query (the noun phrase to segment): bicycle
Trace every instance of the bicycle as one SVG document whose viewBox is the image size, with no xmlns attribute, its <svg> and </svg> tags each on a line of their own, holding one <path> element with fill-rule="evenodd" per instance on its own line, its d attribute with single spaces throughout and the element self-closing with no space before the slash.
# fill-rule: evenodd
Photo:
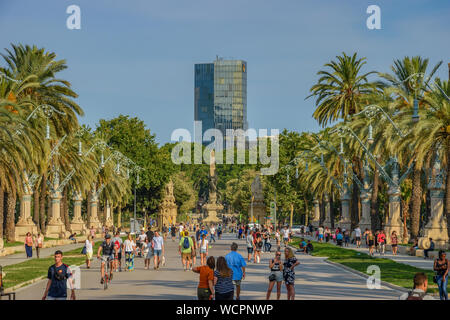
<svg viewBox="0 0 450 320">
<path fill-rule="evenodd" d="M 106 260 L 102 257 L 98 259 L 105 263 L 105 264 L 103 280 L 104 289 L 105 291 L 108 287 L 108 283 L 112 282 L 111 281 L 110 276 L 110 267 L 111 257 L 107 257 Z"/>
</svg>

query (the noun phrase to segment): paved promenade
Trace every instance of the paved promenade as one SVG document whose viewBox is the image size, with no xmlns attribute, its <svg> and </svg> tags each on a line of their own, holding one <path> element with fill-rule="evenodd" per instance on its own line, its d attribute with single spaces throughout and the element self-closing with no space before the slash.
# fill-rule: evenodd
<svg viewBox="0 0 450 320">
<path fill-rule="evenodd" d="M 177 248 L 177 242 L 166 241 L 166 266 L 157 271 L 153 270 L 153 263 L 150 270 L 144 270 L 144 262 L 142 258 L 136 258 L 136 271 L 115 273 L 111 284 L 107 290 L 103 290 L 100 280 L 99 263 L 95 259 L 91 269 L 81 268 L 81 289 L 77 291 L 77 299 L 182 299 L 189 300 L 196 299 L 196 290 L 198 282 L 198 275 L 190 271 L 183 271 Z M 324 258 L 296 254 L 301 263 L 296 269 L 296 299 L 397 299 L 401 293 L 385 287 L 371 290 L 366 287 L 366 279 L 347 271 L 324 262 Z M 268 260 L 274 256 L 274 252 L 262 254 L 261 264 L 250 263 L 247 268 L 247 277 L 242 283 L 242 300 L 264 299 L 268 284 L 267 278 L 269 273 Z M 235 240 L 239 245 L 239 253 L 246 257 L 245 241 L 235 239 L 235 234 L 225 234 L 222 239 L 212 244 L 213 248 L 208 252 L 216 257 L 229 253 L 230 244 Z M 17 299 L 41 299 L 47 281 L 42 281 L 17 291 Z M 286 300 L 286 290 L 283 284 L 281 298 Z M 272 292 L 272 299 L 276 299 L 276 292 Z"/>
<path fill-rule="evenodd" d="M 80 253 L 82 248 L 84 245 L 84 241 L 81 243 L 73 244 L 69 244 L 58 246 L 47 248 L 42 248 L 40 251 L 40 258 L 46 258 L 53 255 L 56 250 L 61 250 L 62 252 L 67 251 L 74 250 L 72 249 L 80 248 Z M 19 253 L 0 257 L 0 265 L 4 267 L 10 265 L 20 263 L 30 259 L 26 257 L 26 252 L 21 252 Z M 35 259 L 36 257 L 36 251 L 33 246 L 33 255 L 31 259 Z M 98 238 L 96 241 L 100 241 Z"/>
<path fill-rule="evenodd" d="M 433 270 L 434 259 L 425 259 L 421 257 L 412 256 L 398 253 L 398 255 L 393 255 L 391 251 L 386 251 L 384 255 L 381 255 L 374 250 L 374 257 L 379 258 L 383 258 L 388 259 L 415 267 L 427 270 Z M 362 242 L 362 247 L 358 248 L 353 244 L 351 244 L 347 247 L 343 246 L 342 248 L 347 249 L 352 249 L 364 253 L 369 254 L 369 249 Z M 317 241 L 317 239 L 313 237 L 309 236 L 297 236 L 301 238 L 309 239 L 313 241 Z M 328 242 L 331 244 L 336 244 L 331 240 Z"/>
</svg>

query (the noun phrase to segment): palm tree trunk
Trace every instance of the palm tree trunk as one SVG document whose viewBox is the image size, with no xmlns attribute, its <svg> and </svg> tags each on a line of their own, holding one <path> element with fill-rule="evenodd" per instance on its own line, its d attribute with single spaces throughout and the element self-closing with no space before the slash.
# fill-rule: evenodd
<svg viewBox="0 0 450 320">
<path fill-rule="evenodd" d="M 379 184 L 379 175 L 378 168 L 379 167 L 375 166 L 374 175 L 373 187 L 372 191 L 371 204 L 371 219 L 372 229 L 380 230 L 381 228 L 381 224 L 379 214 L 378 202 Z"/>
<path fill-rule="evenodd" d="M 420 215 L 422 198 L 421 175 L 421 169 L 415 165 L 413 172 L 413 177 L 412 194 L 411 201 L 412 205 L 411 220 L 411 239 L 415 239 L 419 235 Z"/>
<path fill-rule="evenodd" d="M 2 239 L 4 234 L 4 228 L 3 230 L 4 220 L 4 192 L 3 188 L 0 183 L 0 239 Z"/>
<path fill-rule="evenodd" d="M 38 230 L 38 232 L 40 232 L 39 213 L 39 207 L 40 203 L 39 198 L 40 198 L 40 194 L 38 186 L 37 185 L 34 191 L 33 198 L 34 203 L 33 206 L 33 221 L 36 225 Z"/>
<path fill-rule="evenodd" d="M 118 205 L 117 210 L 117 227 L 121 227 L 122 220 L 121 213 L 121 205 Z"/>
<path fill-rule="evenodd" d="M 63 207 L 62 216 L 64 217 L 64 221 L 66 230 L 70 231 L 71 229 L 71 227 L 69 217 L 69 205 L 67 193 L 67 188 L 65 188 L 63 193 L 63 197 L 62 201 Z"/>
<path fill-rule="evenodd" d="M 41 181 L 40 204 L 40 215 L 39 213 L 40 221 L 40 228 L 42 233 L 45 233 L 46 229 L 46 198 L 47 188 L 46 184 L 47 176 L 45 172 L 44 174 Z"/>
<path fill-rule="evenodd" d="M 9 242 L 14 242 L 15 240 L 15 212 L 17 196 L 15 191 L 13 188 L 12 191 L 8 192 L 7 195 L 7 204 L 6 223 L 6 227 L 5 231 L 6 239 Z"/>
</svg>

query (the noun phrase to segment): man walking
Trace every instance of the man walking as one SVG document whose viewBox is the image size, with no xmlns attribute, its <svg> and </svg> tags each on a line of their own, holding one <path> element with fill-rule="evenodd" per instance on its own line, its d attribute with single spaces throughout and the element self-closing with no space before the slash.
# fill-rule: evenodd
<svg viewBox="0 0 450 320">
<path fill-rule="evenodd" d="M 361 230 L 359 226 L 357 226 L 354 231 L 355 231 L 356 245 L 358 249 L 361 245 Z"/>
<path fill-rule="evenodd" d="M 159 235 L 158 231 L 156 231 L 153 238 L 152 239 L 152 244 L 154 256 L 154 270 L 159 269 L 159 268 L 161 261 L 161 256 L 164 256 L 164 243 L 163 239 L 164 238 Z"/>
<path fill-rule="evenodd" d="M 192 270 L 191 256 L 192 252 L 193 245 L 193 241 L 191 237 L 189 237 L 189 232 L 184 230 L 184 234 L 180 240 L 179 245 L 179 252 L 181 256 L 182 260 L 182 263 L 185 271 L 189 269 Z"/>
<path fill-rule="evenodd" d="M 244 258 L 237 251 L 238 245 L 233 242 L 231 246 L 231 252 L 226 255 L 225 259 L 228 265 L 228 267 L 232 269 L 233 273 L 232 279 L 234 284 L 236 287 L 236 300 L 240 300 L 240 293 L 241 281 L 245 279 L 245 269 L 246 263 Z"/>
<path fill-rule="evenodd" d="M 416 273 L 414 277 L 414 286 L 413 290 L 400 296 L 398 300 L 436 300 L 431 296 L 426 294 L 427 290 L 428 282 L 427 276 L 425 273 L 421 272 L 420 273 Z"/>
<path fill-rule="evenodd" d="M 210 242 L 212 243 L 213 241 L 216 242 L 215 238 L 215 234 L 216 230 L 214 225 L 213 224 L 210 228 Z"/>
<path fill-rule="evenodd" d="M 49 267 L 47 276 L 48 280 L 47 284 L 42 300 L 67 300 L 67 283 L 68 281 L 71 288 L 71 300 L 76 300 L 75 291 L 73 285 L 72 277 L 72 273 L 70 269 L 66 264 L 62 263 L 62 259 L 63 253 L 59 250 L 57 250 L 54 255 L 55 262 L 56 263 Z"/>
</svg>

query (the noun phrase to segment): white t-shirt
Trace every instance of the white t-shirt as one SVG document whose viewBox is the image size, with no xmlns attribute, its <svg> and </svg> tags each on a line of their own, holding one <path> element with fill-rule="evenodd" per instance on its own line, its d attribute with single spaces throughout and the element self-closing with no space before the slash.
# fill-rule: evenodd
<svg viewBox="0 0 450 320">
<path fill-rule="evenodd" d="M 215 234 L 215 229 L 213 226 L 211 229 L 210 227 L 210 232 L 211 234 Z"/>
<path fill-rule="evenodd" d="M 181 224 L 179 227 L 179 232 L 181 233 L 183 230 L 184 228 Z"/>
<path fill-rule="evenodd" d="M 361 230 L 359 227 L 354 230 L 355 232 L 355 236 L 357 237 L 361 237 Z"/>
<path fill-rule="evenodd" d="M 153 238 L 154 246 L 154 250 L 162 250 L 163 240 L 164 239 L 160 236 L 156 237 Z"/>
<path fill-rule="evenodd" d="M 85 243 L 86 248 L 86 252 L 93 252 L 93 250 L 92 243 L 88 240 L 86 240 Z"/>
<path fill-rule="evenodd" d="M 319 227 L 318 230 L 319 235 L 323 235 L 324 231 L 325 230 L 321 227 Z"/>
<path fill-rule="evenodd" d="M 131 240 L 131 241 L 127 239 L 127 241 L 126 239 L 124 243 L 125 251 L 127 252 L 131 252 L 133 251 L 133 247 L 135 247 L 135 245 L 134 241 Z"/>
<path fill-rule="evenodd" d="M 280 233 L 277 231 L 275 234 L 275 238 L 278 239 L 280 238 Z"/>
<path fill-rule="evenodd" d="M 140 242 L 145 242 L 145 240 L 147 237 L 148 236 L 144 233 L 145 234 L 140 234 L 138 237 Z"/>
<path fill-rule="evenodd" d="M 284 229 L 282 230 L 283 236 L 283 238 L 289 238 L 289 230 L 288 229 Z"/>
<path fill-rule="evenodd" d="M 206 250 L 208 246 L 208 242 L 209 243 L 207 239 L 202 240 L 204 239 L 200 240 L 201 248 L 201 249 Z"/>
</svg>

